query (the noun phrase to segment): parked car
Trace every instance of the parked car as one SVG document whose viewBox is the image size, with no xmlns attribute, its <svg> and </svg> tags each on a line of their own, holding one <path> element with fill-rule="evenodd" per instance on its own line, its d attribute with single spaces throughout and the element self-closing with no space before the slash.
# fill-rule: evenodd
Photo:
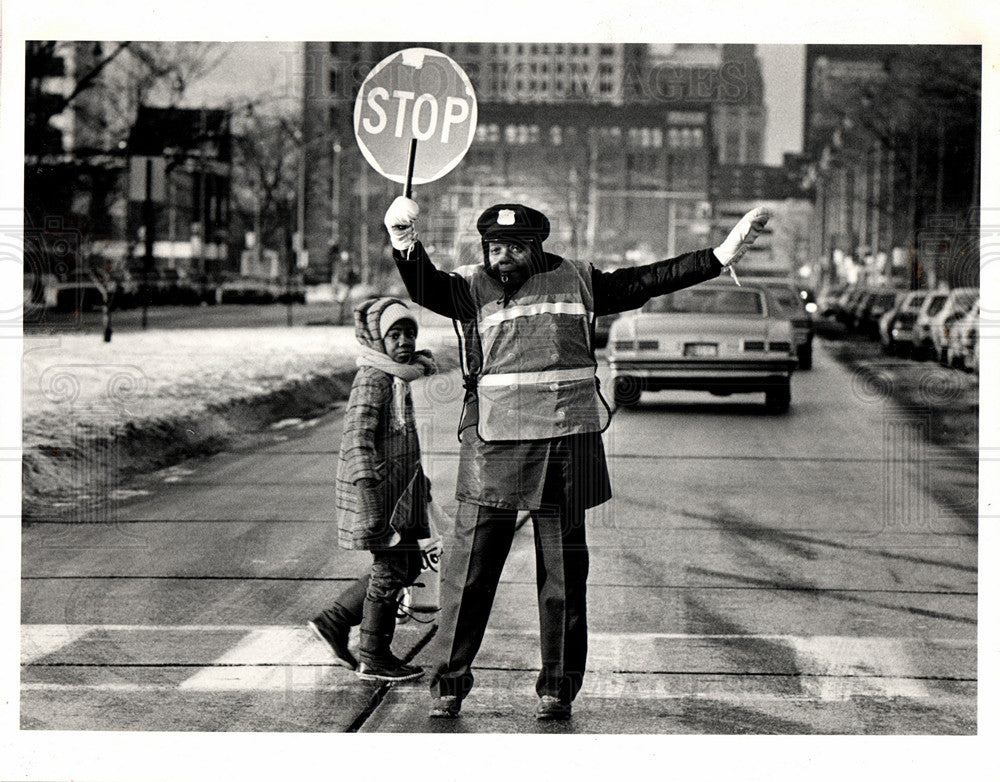
<svg viewBox="0 0 1000 782">
<path fill-rule="evenodd" d="M 919 309 L 927 295 L 926 291 L 910 291 L 904 295 L 898 303 L 884 314 L 879 321 L 879 339 L 884 351 L 889 354 L 900 354 L 909 350 L 912 344 L 912 327 Z"/>
<path fill-rule="evenodd" d="M 945 353 L 945 362 L 948 366 L 958 368 L 965 368 L 967 346 L 971 349 L 978 334 L 970 339 L 969 334 L 970 330 L 974 331 L 978 330 L 979 312 L 979 298 L 964 314 L 954 316 L 952 321 L 946 325 L 947 337 L 947 347 Z"/>
<path fill-rule="evenodd" d="M 850 326 L 854 309 L 860 299 L 867 293 L 867 289 L 861 285 L 855 284 L 846 287 L 839 297 L 831 304 L 828 311 L 828 315 L 838 321 L 845 326 Z"/>
<path fill-rule="evenodd" d="M 939 312 L 930 319 L 929 326 L 931 349 L 934 357 L 942 364 L 947 364 L 948 336 L 950 326 L 973 306 L 980 296 L 978 288 L 966 287 L 953 289 Z"/>
<path fill-rule="evenodd" d="M 624 314 L 612 324 L 609 342 L 609 360 L 615 405 L 622 407 L 637 405 L 642 391 L 674 389 L 700 390 L 724 396 L 736 393 L 764 392 L 767 408 L 774 412 L 787 412 L 791 399 L 791 377 L 796 365 L 791 321 L 783 315 L 764 287 L 748 284 L 742 286 L 703 284 L 652 299 L 638 312 Z"/>
<path fill-rule="evenodd" d="M 791 283 L 778 281 L 761 281 L 747 280 L 766 288 L 776 304 L 780 313 L 790 320 L 793 333 L 793 342 L 798 362 L 798 369 L 809 370 L 812 366 L 812 346 L 815 330 L 812 319 L 806 308 L 806 301 L 800 294 L 799 289 Z"/>
<path fill-rule="evenodd" d="M 222 304 L 267 304 L 274 303 L 277 298 L 269 280 L 249 277 L 230 277 L 222 282 L 217 289 L 217 303 Z"/>
<path fill-rule="evenodd" d="M 818 316 L 827 318 L 835 316 L 835 308 L 837 303 L 848 287 L 846 283 L 833 285 L 825 284 L 820 290 L 816 298 L 817 312 Z"/>
<path fill-rule="evenodd" d="M 944 291 L 935 291 L 927 295 L 914 321 L 911 338 L 912 347 L 910 352 L 914 358 L 923 359 L 927 357 L 932 347 L 930 332 L 930 320 L 940 312 L 948 298 L 948 293 Z"/>
<path fill-rule="evenodd" d="M 861 300 L 854 315 L 853 326 L 858 333 L 874 338 L 878 337 L 878 322 L 883 314 L 897 305 L 902 299 L 905 294 L 899 291 L 887 289 L 877 289 L 871 291 Z"/>
<path fill-rule="evenodd" d="M 979 305 L 976 305 L 966 316 L 969 322 L 962 331 L 962 366 L 966 371 L 978 372 L 980 360 L 979 356 L 980 338 L 980 328 Z"/>
</svg>

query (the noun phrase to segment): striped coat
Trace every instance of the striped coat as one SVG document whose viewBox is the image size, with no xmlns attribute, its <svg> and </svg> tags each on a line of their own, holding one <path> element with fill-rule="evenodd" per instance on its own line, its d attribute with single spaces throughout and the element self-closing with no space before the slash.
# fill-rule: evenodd
<svg viewBox="0 0 1000 782">
<path fill-rule="evenodd" d="M 407 395 L 404 427 L 398 428 L 391 415 L 393 377 L 375 367 L 363 366 L 358 369 L 353 383 L 346 411 L 336 481 L 336 501 L 340 547 L 348 549 L 370 549 L 385 546 L 392 540 L 394 530 L 410 540 L 429 535 L 426 517 L 427 488 L 420 460 L 420 451 L 411 398 Z M 371 517 L 362 506 L 360 492 L 354 482 L 364 478 L 374 479 L 382 493 L 384 514 L 378 518 Z"/>
</svg>

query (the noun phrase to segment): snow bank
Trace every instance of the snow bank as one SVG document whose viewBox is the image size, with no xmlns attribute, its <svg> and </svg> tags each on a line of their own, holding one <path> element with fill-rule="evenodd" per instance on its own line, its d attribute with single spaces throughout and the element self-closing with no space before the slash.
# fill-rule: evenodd
<svg viewBox="0 0 1000 782">
<path fill-rule="evenodd" d="M 287 418 L 307 418 L 322 414 L 347 395 L 354 373 L 355 340 L 352 327 L 302 327 L 287 328 L 174 330 L 117 333 L 109 344 L 92 335 L 25 336 L 22 380 L 23 512 L 29 518 L 78 501 L 90 501 L 103 482 L 117 487 L 136 474 L 169 465 L 187 457 L 217 452 L 236 438 Z M 443 369 L 456 366 L 455 334 L 445 326 L 422 327 L 418 346 L 434 350 Z"/>
</svg>

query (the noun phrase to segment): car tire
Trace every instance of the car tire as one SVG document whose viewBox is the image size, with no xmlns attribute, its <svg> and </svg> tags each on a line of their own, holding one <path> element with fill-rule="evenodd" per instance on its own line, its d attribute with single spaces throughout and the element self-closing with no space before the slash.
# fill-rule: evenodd
<svg viewBox="0 0 1000 782">
<path fill-rule="evenodd" d="M 768 411 L 772 413 L 786 413 L 790 407 L 791 397 L 790 381 L 786 378 L 784 381 L 775 383 L 765 389 L 765 405 Z"/>
<path fill-rule="evenodd" d="M 799 368 L 803 370 L 809 370 L 812 368 L 813 360 L 813 351 L 811 341 L 801 346 L 797 350 Z"/>
<path fill-rule="evenodd" d="M 642 387 L 641 381 L 637 378 L 626 376 L 621 376 L 614 379 L 613 388 L 613 399 L 614 403 L 617 408 L 628 407 L 633 407 L 638 404 L 641 395 Z"/>
</svg>

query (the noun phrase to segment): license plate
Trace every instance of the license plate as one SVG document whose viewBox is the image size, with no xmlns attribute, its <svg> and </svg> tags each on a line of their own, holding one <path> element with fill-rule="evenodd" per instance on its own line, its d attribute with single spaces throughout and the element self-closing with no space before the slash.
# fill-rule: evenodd
<svg viewBox="0 0 1000 782">
<path fill-rule="evenodd" d="M 718 352 L 718 347 L 716 343 L 685 343 L 684 348 L 684 356 L 705 357 L 717 356 Z"/>
</svg>

